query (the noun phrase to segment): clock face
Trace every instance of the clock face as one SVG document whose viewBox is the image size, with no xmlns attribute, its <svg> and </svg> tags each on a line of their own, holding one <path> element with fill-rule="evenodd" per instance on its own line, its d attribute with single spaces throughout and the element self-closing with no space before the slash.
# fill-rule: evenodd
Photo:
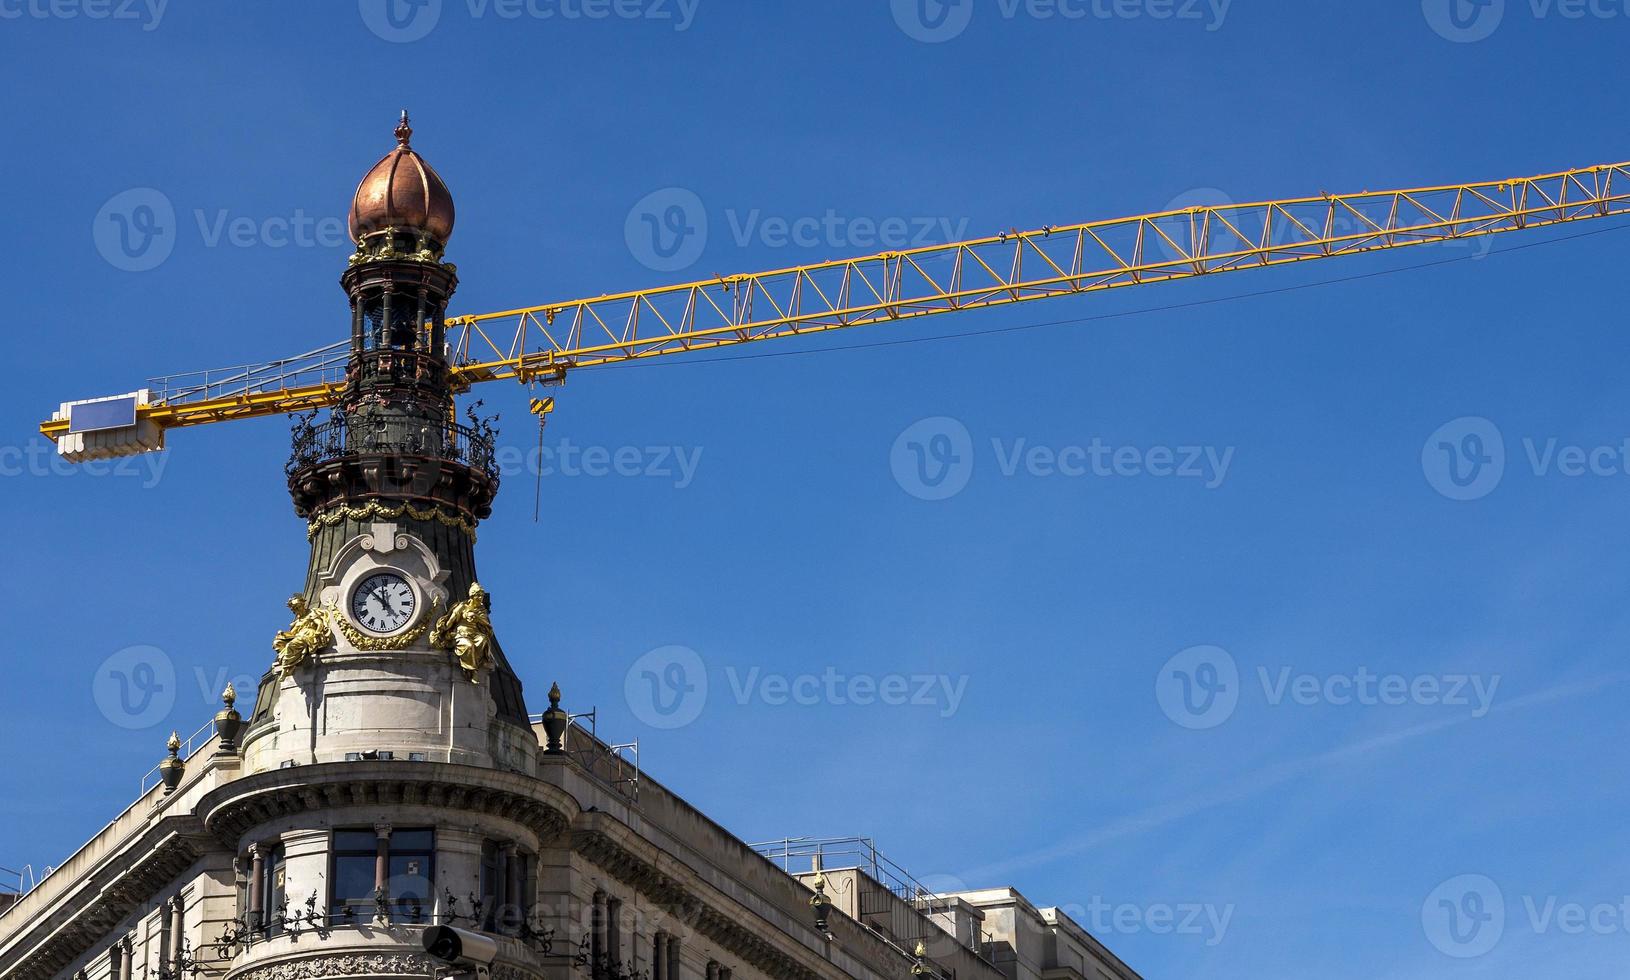
<svg viewBox="0 0 1630 980">
<path fill-rule="evenodd" d="M 368 576 L 359 583 L 351 598 L 351 612 L 354 619 L 362 628 L 377 635 L 387 635 L 406 627 L 413 617 L 416 604 L 415 592 L 399 574 L 381 572 Z"/>
</svg>

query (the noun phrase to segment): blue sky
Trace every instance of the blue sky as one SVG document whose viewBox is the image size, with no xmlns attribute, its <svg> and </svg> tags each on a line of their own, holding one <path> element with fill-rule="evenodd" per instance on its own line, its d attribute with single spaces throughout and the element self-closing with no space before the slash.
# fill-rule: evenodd
<svg viewBox="0 0 1630 980">
<path fill-rule="evenodd" d="M 1491 250 L 1439 247 L 1003 310 L 772 347 L 798 356 L 587 371 L 558 394 L 538 524 L 531 474 L 513 472 L 478 547 L 500 634 L 538 709 L 552 680 L 616 742 L 640 738 L 646 768 L 746 839 L 861 834 L 928 881 L 1016 885 L 1038 904 L 1066 906 L 1147 977 L 1618 977 L 1629 941 L 1624 781 L 1625 603 L 1624 221 L 1498 239 Z M 149 376 L 296 354 L 346 335 L 336 223 L 403 106 L 458 203 L 459 312 L 474 312 L 868 252 L 885 221 L 936 238 L 1153 211 L 1175 201 L 1263 198 L 1506 177 L 1624 159 L 1618 83 L 1630 18 L 1620 2 L 1298 2 L 810 3 L 443 0 L 390 17 L 374 2 L 107 5 L 0 0 L 8 152 L 0 156 L 16 372 L 5 391 L 9 692 L 0 732 L 14 759 L 0 790 L 0 866 L 57 863 L 129 802 L 169 731 L 202 725 L 225 678 L 258 676 L 304 571 L 305 539 L 282 484 L 288 429 L 276 419 L 174 433 L 170 453 L 103 475 L 52 467 L 32 426 L 62 400 L 131 390 Z M 161 261 L 120 259 L 111 214 L 140 219 L 132 203 L 170 206 Z M 537 444 L 522 389 L 482 391 L 514 459 Z M 1021 462 L 1034 449 L 1127 451 L 1130 469 L 1065 473 Z M 144 662 L 169 692 L 138 719 L 119 713 L 113 681 Z M 950 447 L 966 485 L 940 500 L 912 476 Z M 592 475 L 567 446 L 630 454 L 632 475 Z M 1447 477 L 1474 456 L 1505 464 L 1469 494 Z M 1163 451 L 1217 461 L 1200 477 L 1156 474 Z M 857 350 L 822 349 L 962 332 L 980 336 Z"/>
</svg>

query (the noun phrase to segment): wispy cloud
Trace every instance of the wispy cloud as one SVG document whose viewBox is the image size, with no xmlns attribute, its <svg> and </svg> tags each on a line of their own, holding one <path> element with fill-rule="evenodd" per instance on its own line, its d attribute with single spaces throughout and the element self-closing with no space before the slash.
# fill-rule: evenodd
<svg viewBox="0 0 1630 980">
<path fill-rule="evenodd" d="M 1091 850 L 1111 842 L 1144 834 L 1184 819 L 1258 796 L 1282 785 L 1338 765 L 1347 764 L 1451 728 L 1480 720 L 1468 715 L 1456 715 L 1360 739 L 1326 751 L 1260 768 L 1206 793 L 1148 807 L 1040 849 L 970 869 L 958 876 L 970 882 L 1001 880 L 1017 870 L 1042 865 Z M 1630 679 L 1630 672 L 1621 671 L 1558 685 L 1495 704 L 1488 713 L 1492 716 L 1589 696 Z"/>
</svg>

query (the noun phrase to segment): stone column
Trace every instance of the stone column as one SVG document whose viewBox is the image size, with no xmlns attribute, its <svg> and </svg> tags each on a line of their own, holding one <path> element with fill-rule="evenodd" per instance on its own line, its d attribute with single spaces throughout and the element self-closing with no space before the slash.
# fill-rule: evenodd
<svg viewBox="0 0 1630 980">
<path fill-rule="evenodd" d="M 389 823 L 382 822 L 374 824 L 377 837 L 375 879 L 375 921 L 382 923 L 389 921 L 388 905 L 389 899 L 389 843 L 392 828 Z"/>
<path fill-rule="evenodd" d="M 679 980 L 681 963 L 681 943 L 678 936 L 668 936 L 667 940 L 666 963 L 666 974 L 665 978 L 661 973 L 654 974 L 653 980 Z"/>
<path fill-rule="evenodd" d="M 665 932 L 657 932 L 653 941 L 653 952 L 651 976 L 652 980 L 665 980 L 667 969 L 667 950 L 668 938 Z"/>
<path fill-rule="evenodd" d="M 522 898 L 524 879 L 521 869 L 521 862 L 517 844 L 509 841 L 500 847 L 503 887 L 502 899 L 506 912 L 506 924 L 510 929 L 518 931 L 518 927 L 524 916 L 524 910 Z"/>
<path fill-rule="evenodd" d="M 133 963 L 133 941 L 128 937 L 123 937 L 115 947 L 119 950 L 118 961 L 118 980 L 131 980 Z"/>
<path fill-rule="evenodd" d="M 720 965 L 715 961 L 711 961 L 707 964 L 706 971 L 706 980 L 718 980 L 720 973 Z"/>
<path fill-rule="evenodd" d="M 591 910 L 591 970 L 599 970 L 606 961 L 607 930 L 606 911 L 607 895 L 601 891 L 596 891 L 593 896 Z"/>
<path fill-rule="evenodd" d="M 183 915 L 184 904 L 182 896 L 178 894 L 169 902 L 168 929 L 168 946 L 173 972 L 179 978 L 185 966 L 185 955 L 183 947 L 184 930 Z"/>
<path fill-rule="evenodd" d="M 608 962 L 615 968 L 623 962 L 622 936 L 622 921 L 623 902 L 618 899 L 608 899 L 606 906 L 607 910 L 606 920 L 608 955 Z"/>
<path fill-rule="evenodd" d="M 253 843 L 249 845 L 250 867 L 248 925 L 251 931 L 263 928 L 265 860 L 260 843 Z"/>
</svg>

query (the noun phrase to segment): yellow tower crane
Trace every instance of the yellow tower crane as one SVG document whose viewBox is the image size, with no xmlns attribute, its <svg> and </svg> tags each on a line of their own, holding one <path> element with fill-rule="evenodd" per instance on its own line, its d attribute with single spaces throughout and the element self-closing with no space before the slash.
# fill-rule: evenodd
<svg viewBox="0 0 1630 980">
<path fill-rule="evenodd" d="M 598 366 L 1125 287 L 1499 234 L 1630 213 L 1630 163 L 1617 163 L 1507 180 L 1193 208 L 1080 224 L 1051 226 L 954 243 L 448 319 L 447 351 L 456 390 L 497 379 L 558 385 L 573 368 Z M 306 411 L 335 405 L 344 389 L 345 343 L 282 360 L 246 367 L 159 379 L 155 387 L 117 396 L 64 403 L 40 428 L 74 462 L 161 449 L 167 430 L 191 425 Z M 542 417 L 554 399 L 533 399 L 533 410 Z"/>
</svg>

